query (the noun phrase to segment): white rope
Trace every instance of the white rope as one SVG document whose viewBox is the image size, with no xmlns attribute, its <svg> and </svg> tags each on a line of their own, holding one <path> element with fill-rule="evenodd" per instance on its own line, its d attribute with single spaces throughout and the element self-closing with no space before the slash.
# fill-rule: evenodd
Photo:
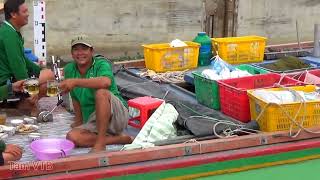
<svg viewBox="0 0 320 180">
<path fill-rule="evenodd" d="M 154 81 L 158 82 L 175 83 L 181 83 L 185 82 L 184 80 L 184 76 L 188 69 L 187 70 L 181 71 L 173 71 L 162 73 L 157 73 L 151 70 L 148 70 L 145 72 L 140 73 L 140 76 L 143 77 L 149 77 Z"/>
</svg>

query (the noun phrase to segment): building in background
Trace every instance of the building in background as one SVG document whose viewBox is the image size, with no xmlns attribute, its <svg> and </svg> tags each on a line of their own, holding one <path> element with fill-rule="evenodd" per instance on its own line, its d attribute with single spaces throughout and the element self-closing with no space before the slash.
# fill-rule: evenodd
<svg viewBox="0 0 320 180">
<path fill-rule="evenodd" d="M 252 35 L 264 36 L 268 38 L 268 44 L 290 43 L 297 42 L 297 35 L 296 22 L 298 22 L 301 39 L 301 41 L 313 41 L 313 36 L 314 24 L 319 23 L 320 11 L 320 0 L 274 0 L 137 0 L 133 1 L 123 0 L 96 0 L 84 1 L 72 0 L 64 1 L 56 0 L 46 1 L 46 35 L 48 58 L 51 55 L 57 55 L 62 56 L 70 54 L 69 44 L 70 39 L 75 35 L 81 33 L 89 34 L 94 41 L 97 51 L 112 59 L 130 59 L 141 58 L 143 54 L 142 44 L 158 43 L 169 42 L 174 39 L 191 40 L 196 36 L 198 32 L 204 30 L 212 37 Z M 29 23 L 23 30 L 26 47 L 33 47 L 33 0 L 26 0 L 30 11 Z"/>
</svg>

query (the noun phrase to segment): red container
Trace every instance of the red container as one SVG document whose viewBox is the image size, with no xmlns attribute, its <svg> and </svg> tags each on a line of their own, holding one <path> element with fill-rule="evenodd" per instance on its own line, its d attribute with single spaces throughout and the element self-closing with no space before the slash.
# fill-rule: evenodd
<svg viewBox="0 0 320 180">
<path fill-rule="evenodd" d="M 250 113 L 250 108 L 249 101 L 247 93 L 247 90 L 263 88 L 267 88 L 276 87 L 276 84 L 281 80 L 281 75 L 273 73 L 268 74 L 258 75 L 238 78 L 223 80 L 218 81 L 219 87 L 221 110 L 223 113 L 242 122 L 248 122 L 251 120 Z M 281 85 L 288 86 L 302 85 L 303 83 L 299 81 L 289 77 L 284 77 L 280 83 Z"/>
<path fill-rule="evenodd" d="M 320 84 L 320 69 L 316 69 L 314 70 L 304 71 L 300 72 L 290 73 L 286 75 L 288 76 L 295 79 L 305 83 L 306 84 L 313 84 L 319 86 Z M 306 74 L 309 73 L 315 76 L 310 77 L 310 75 L 307 80 L 306 78 Z"/>
</svg>

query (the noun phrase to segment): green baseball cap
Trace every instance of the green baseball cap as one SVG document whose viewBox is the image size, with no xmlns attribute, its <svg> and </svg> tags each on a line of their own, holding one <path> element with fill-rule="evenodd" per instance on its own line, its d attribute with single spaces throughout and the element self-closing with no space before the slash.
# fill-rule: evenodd
<svg viewBox="0 0 320 180">
<path fill-rule="evenodd" d="M 71 47 L 72 47 L 77 44 L 81 44 L 85 45 L 89 47 L 93 47 L 91 40 L 87 37 L 89 36 L 83 35 L 79 35 L 77 36 L 71 40 Z"/>
</svg>

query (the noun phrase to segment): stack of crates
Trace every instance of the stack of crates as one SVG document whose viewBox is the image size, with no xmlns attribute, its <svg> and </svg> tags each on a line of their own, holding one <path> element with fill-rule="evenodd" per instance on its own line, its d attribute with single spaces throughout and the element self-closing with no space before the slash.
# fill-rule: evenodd
<svg viewBox="0 0 320 180">
<path fill-rule="evenodd" d="M 247 90 L 257 89 L 262 88 L 271 88 L 278 84 L 285 86 L 292 86 L 301 85 L 302 83 L 296 80 L 289 77 L 282 77 L 281 75 L 273 73 L 268 73 L 270 74 L 265 74 L 245 77 L 223 80 L 218 81 L 220 97 L 221 109 L 223 113 L 240 121 L 244 122 L 248 122 L 251 120 L 250 113 L 249 99 L 247 94 Z"/>
<path fill-rule="evenodd" d="M 195 87 L 195 92 L 197 101 L 201 104 L 213 109 L 218 110 L 220 109 L 220 101 L 219 90 L 218 86 L 217 81 L 208 79 L 202 76 L 200 72 L 193 72 Z M 238 69 L 249 72 L 251 74 L 264 74 L 268 73 L 267 71 L 254 67 L 250 65 L 243 64 L 236 67 Z"/>
</svg>

